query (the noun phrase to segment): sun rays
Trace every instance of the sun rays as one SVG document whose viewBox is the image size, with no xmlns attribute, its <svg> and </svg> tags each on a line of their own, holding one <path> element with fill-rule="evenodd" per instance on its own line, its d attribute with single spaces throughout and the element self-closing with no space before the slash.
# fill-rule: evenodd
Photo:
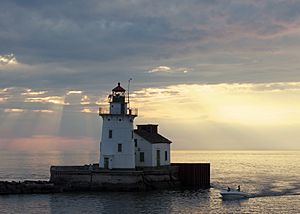
<svg viewBox="0 0 300 214">
<path fill-rule="evenodd" d="M 293 142 L 299 136 L 300 106 L 300 83 L 296 82 L 288 83 L 232 84 L 214 84 L 210 85 L 190 84 L 181 84 L 158 88 L 145 88 L 131 92 L 131 106 L 139 108 L 139 116 L 136 123 L 143 123 L 156 122 L 162 124 L 161 128 L 167 135 L 175 136 L 178 148 L 191 148 L 195 147 L 206 148 L 216 148 L 229 146 L 231 148 L 251 148 L 251 142 L 255 145 L 261 144 L 271 147 L 283 145 L 295 148 L 295 143 L 285 143 L 285 141 Z M 60 91 L 23 89 L 17 88 L 0 89 L 0 132 L 3 139 L 29 138 L 37 136 L 52 136 L 58 139 L 65 139 L 87 138 L 94 139 L 93 148 L 98 148 L 97 144 L 100 133 L 101 121 L 98 117 L 97 112 L 99 105 L 103 105 L 106 99 L 95 91 L 69 90 Z M 54 143 L 52 150 L 58 145 Z M 5 144 L 2 139 L 1 144 Z"/>
</svg>

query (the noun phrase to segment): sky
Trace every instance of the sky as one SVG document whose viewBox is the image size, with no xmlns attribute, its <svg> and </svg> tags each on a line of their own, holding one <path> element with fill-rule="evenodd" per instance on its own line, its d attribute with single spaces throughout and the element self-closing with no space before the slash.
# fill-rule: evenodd
<svg viewBox="0 0 300 214">
<path fill-rule="evenodd" d="M 129 0 L 105 1 L 91 0 L 87 1 L 71 0 L 60 1 L 26 0 L 1 0 L 0 19 L 0 149 L 12 151 L 47 151 L 54 150 L 70 152 L 95 151 L 99 149 L 102 121 L 97 112 L 99 107 L 107 106 L 107 97 L 118 82 L 127 89 L 129 79 L 133 78 L 130 84 L 131 106 L 140 110 L 134 124 L 143 124 L 150 123 L 159 124 L 160 133 L 173 141 L 172 149 L 225 150 L 238 150 L 275 149 L 283 150 L 300 149 L 300 0 L 184 0 L 164 1 Z"/>
</svg>

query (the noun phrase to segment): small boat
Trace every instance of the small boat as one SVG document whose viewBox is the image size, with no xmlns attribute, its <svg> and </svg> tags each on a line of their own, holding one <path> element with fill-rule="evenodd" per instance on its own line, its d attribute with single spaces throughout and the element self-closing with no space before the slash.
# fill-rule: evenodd
<svg viewBox="0 0 300 214">
<path fill-rule="evenodd" d="M 220 193 L 223 199 L 242 199 L 249 198 L 249 194 L 248 193 L 237 190 L 224 190 L 226 191 L 221 191 Z"/>
</svg>

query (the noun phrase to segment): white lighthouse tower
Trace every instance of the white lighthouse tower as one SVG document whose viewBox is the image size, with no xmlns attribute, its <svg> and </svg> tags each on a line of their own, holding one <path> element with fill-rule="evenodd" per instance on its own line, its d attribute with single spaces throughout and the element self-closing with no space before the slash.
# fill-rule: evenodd
<svg viewBox="0 0 300 214">
<path fill-rule="evenodd" d="M 99 115 L 103 118 L 102 135 L 100 145 L 100 160 L 99 167 L 107 169 L 135 169 L 135 153 L 134 134 L 133 123 L 134 119 L 137 115 L 137 110 L 133 111 L 132 109 L 127 108 L 126 95 L 126 90 L 120 86 L 118 82 L 118 86 L 114 88 L 109 96 L 109 109 L 99 108 Z"/>
</svg>

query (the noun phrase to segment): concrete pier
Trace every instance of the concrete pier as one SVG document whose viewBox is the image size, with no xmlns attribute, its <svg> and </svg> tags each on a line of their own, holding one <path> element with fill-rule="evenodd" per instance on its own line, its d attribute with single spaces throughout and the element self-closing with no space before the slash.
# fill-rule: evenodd
<svg viewBox="0 0 300 214">
<path fill-rule="evenodd" d="M 135 170 L 117 169 L 111 170 L 99 169 L 97 165 L 88 165 L 84 166 L 51 166 L 51 175 L 50 182 L 63 187 L 64 191 L 80 191 L 84 190 L 97 191 L 139 191 L 155 189 L 165 189 L 174 188 L 180 186 L 180 183 L 178 179 L 178 168 L 175 166 L 171 166 L 155 168 L 140 168 Z"/>
<path fill-rule="evenodd" d="M 0 181 L 0 194 L 33 194 L 84 191 L 143 191 L 159 189 L 173 189 L 196 188 L 210 188 L 210 164 L 204 163 L 178 163 L 170 166 L 152 167 L 139 167 L 134 170 L 130 169 L 115 169 L 111 170 L 105 169 L 100 169 L 98 164 L 79 166 L 51 166 L 50 171 L 51 174 L 50 181 L 32 181 L 16 182 Z"/>
<path fill-rule="evenodd" d="M 182 164 L 172 164 L 171 166 L 151 167 L 139 167 L 135 170 L 117 169 L 110 170 L 104 169 L 100 169 L 97 164 L 93 165 L 77 166 L 51 166 L 51 175 L 50 182 L 53 182 L 55 185 L 62 186 L 65 191 L 87 190 L 96 191 L 102 191 L 106 190 L 111 191 L 138 191 L 158 189 L 191 188 L 210 188 L 210 164 L 204 163 L 191 164 L 187 163 Z"/>
</svg>

